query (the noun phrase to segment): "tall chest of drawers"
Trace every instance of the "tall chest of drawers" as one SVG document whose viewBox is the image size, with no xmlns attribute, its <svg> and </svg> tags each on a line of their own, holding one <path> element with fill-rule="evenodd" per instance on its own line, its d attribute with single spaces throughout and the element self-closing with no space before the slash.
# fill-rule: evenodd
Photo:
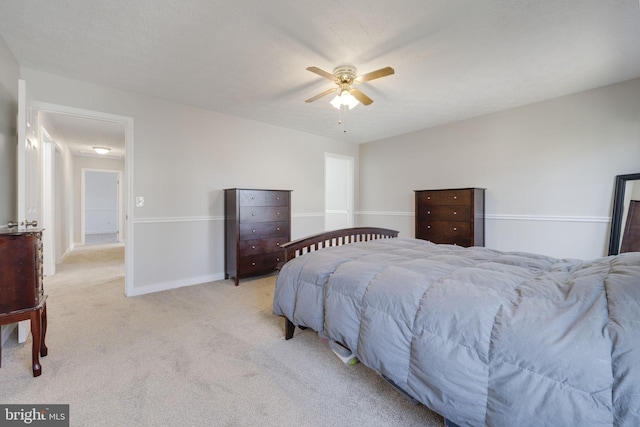
<svg viewBox="0 0 640 427">
<path fill-rule="evenodd" d="M 464 188 L 460 189 L 424 190 L 415 190 L 415 237 L 439 244 L 453 244 L 466 247 L 475 246 L 484 246 L 484 208 L 485 190 L 481 188 Z"/>
<path fill-rule="evenodd" d="M 241 278 L 271 273 L 284 259 L 284 252 L 280 245 L 290 241 L 291 229 L 291 213 L 290 206 L 291 190 L 275 190 L 241 189 L 233 188 L 224 190 L 225 194 L 225 275 L 227 279 L 233 277 L 237 286 Z"/>
</svg>

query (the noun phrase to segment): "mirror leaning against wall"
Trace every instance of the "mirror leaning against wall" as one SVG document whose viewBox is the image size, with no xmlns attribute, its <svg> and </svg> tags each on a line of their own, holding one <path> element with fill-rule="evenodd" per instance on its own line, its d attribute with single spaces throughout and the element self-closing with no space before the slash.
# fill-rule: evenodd
<svg viewBox="0 0 640 427">
<path fill-rule="evenodd" d="M 609 255 L 615 255 L 625 252 L 640 252 L 640 173 L 616 176 L 609 249 Z"/>
</svg>

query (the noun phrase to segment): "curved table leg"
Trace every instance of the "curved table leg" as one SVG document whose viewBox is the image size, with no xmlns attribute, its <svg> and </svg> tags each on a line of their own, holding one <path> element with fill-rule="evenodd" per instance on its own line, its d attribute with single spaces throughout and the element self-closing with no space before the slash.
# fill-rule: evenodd
<svg viewBox="0 0 640 427">
<path fill-rule="evenodd" d="M 36 309 L 31 312 L 30 320 L 31 325 L 32 343 L 32 358 L 33 376 L 36 377 L 41 375 L 41 366 L 39 361 L 39 357 L 42 338 L 41 331 L 42 318 L 41 313 L 41 309 Z"/>
<path fill-rule="evenodd" d="M 45 357 L 48 353 L 48 349 L 46 345 L 45 340 L 47 328 L 47 317 L 46 302 L 43 306 L 41 315 L 42 329 L 41 336 L 40 355 L 41 357 Z"/>
</svg>

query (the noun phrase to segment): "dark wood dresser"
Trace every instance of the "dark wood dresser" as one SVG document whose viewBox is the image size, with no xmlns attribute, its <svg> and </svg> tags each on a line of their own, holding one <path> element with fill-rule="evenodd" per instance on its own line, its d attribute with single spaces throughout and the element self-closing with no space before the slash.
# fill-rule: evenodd
<svg viewBox="0 0 640 427">
<path fill-rule="evenodd" d="M 484 209 L 485 190 L 481 188 L 463 188 L 459 189 L 427 190 L 415 190 L 415 237 L 439 244 L 453 244 L 466 247 L 475 246 L 484 246 Z"/>
<path fill-rule="evenodd" d="M 42 230 L 36 229 L 0 232 L 0 326 L 25 320 L 31 320 L 32 348 L 33 376 L 38 376 L 42 373 L 38 356 L 46 356 L 47 348 L 45 344 L 46 326 L 46 297 L 43 288 L 42 239 Z"/>
<path fill-rule="evenodd" d="M 271 273 L 276 270 L 277 265 L 284 261 L 284 251 L 280 246 L 290 240 L 291 230 L 291 213 L 290 206 L 291 190 L 275 190 L 241 189 L 224 189 L 225 195 L 225 278 L 234 277 L 236 287 L 241 278 Z"/>
</svg>

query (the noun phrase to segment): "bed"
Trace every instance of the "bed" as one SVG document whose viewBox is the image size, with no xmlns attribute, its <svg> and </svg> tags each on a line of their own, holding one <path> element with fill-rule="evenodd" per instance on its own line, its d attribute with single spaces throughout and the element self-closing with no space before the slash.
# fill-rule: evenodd
<svg viewBox="0 0 640 427">
<path fill-rule="evenodd" d="M 481 247 L 466 248 L 398 237 L 396 231 L 376 228 L 356 228 L 315 235 L 285 245 L 286 261 L 278 274 L 272 312 L 285 318 L 285 338 L 292 338 L 295 327 L 313 329 L 322 337 L 349 349 L 361 362 L 381 375 L 405 394 L 460 426 L 593 426 L 640 426 L 640 253 L 635 252 L 589 260 L 561 259 L 520 252 L 501 252 Z"/>
</svg>

